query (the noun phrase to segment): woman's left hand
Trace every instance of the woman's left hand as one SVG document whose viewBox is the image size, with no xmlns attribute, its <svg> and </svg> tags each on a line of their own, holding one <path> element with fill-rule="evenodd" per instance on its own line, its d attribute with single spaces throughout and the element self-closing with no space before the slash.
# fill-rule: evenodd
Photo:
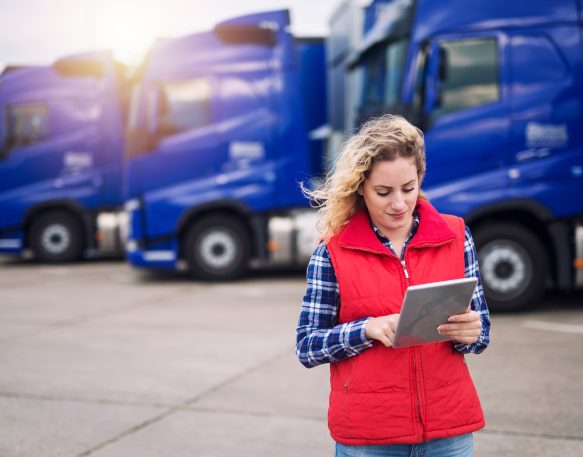
<svg viewBox="0 0 583 457">
<path fill-rule="evenodd" d="M 481 334 L 482 324 L 479 312 L 469 310 L 464 313 L 451 316 L 448 320 L 448 323 L 438 326 L 438 332 L 442 335 L 446 336 L 459 343 L 466 344 L 472 344 L 476 342 Z"/>
</svg>

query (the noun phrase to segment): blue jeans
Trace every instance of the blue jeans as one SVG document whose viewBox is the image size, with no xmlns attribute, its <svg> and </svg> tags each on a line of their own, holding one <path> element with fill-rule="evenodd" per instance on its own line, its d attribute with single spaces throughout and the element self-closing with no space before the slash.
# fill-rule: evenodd
<svg viewBox="0 0 583 457">
<path fill-rule="evenodd" d="M 473 457 L 473 433 L 453 437 L 431 440 L 420 444 L 410 445 L 399 444 L 391 445 L 373 445 L 351 446 L 336 443 L 336 457 Z"/>
</svg>

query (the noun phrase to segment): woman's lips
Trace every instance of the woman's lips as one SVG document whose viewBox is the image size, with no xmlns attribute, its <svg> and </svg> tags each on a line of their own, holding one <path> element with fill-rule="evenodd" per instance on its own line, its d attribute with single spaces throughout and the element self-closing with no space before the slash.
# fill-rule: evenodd
<svg viewBox="0 0 583 457">
<path fill-rule="evenodd" d="M 389 213 L 389 216 L 395 219 L 403 219 L 405 217 L 406 213 L 407 212 L 404 212 L 400 213 L 395 213 L 393 214 Z"/>
</svg>

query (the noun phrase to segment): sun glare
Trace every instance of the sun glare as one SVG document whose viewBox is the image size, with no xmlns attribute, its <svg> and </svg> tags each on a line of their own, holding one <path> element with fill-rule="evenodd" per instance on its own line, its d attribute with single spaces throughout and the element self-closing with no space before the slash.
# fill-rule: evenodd
<svg viewBox="0 0 583 457">
<path fill-rule="evenodd" d="M 117 2 L 105 1 L 93 4 L 94 30 L 94 47 L 99 48 L 111 49 L 118 60 L 131 65 L 137 65 L 143 58 L 148 49 L 161 34 L 160 17 L 156 10 L 141 3 L 126 0 Z"/>
</svg>

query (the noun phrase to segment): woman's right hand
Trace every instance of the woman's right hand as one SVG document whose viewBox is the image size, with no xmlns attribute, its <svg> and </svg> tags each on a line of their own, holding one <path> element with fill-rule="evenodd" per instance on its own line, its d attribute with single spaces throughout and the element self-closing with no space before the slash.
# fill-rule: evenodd
<svg viewBox="0 0 583 457">
<path fill-rule="evenodd" d="M 383 316 L 369 319 L 365 328 L 365 335 L 367 338 L 379 341 L 387 347 L 391 347 L 399 319 L 400 314 L 393 314 L 391 315 Z"/>
</svg>

